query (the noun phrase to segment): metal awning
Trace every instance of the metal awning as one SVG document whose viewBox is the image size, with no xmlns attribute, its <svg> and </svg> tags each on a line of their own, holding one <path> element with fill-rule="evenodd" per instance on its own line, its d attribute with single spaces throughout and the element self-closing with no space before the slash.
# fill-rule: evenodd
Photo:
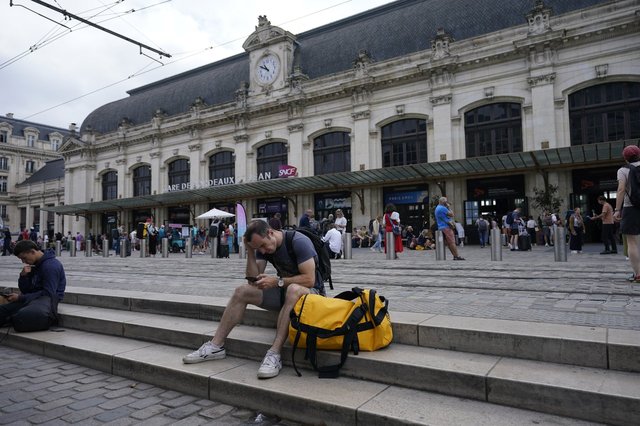
<svg viewBox="0 0 640 426">
<path fill-rule="evenodd" d="M 306 193 L 345 191 L 375 186 L 386 185 L 408 184 L 449 178 L 474 177 L 530 171 L 548 171 L 579 166 L 593 167 L 620 164 L 622 160 L 621 153 L 624 146 L 633 144 L 638 145 L 639 140 L 629 140 L 504 154 L 456 160 L 433 162 L 306 177 L 276 179 L 170 192 L 162 194 L 41 208 L 44 210 L 66 215 L 81 215 L 95 213 L 202 203 L 233 201 L 260 197 L 287 196 Z"/>
</svg>

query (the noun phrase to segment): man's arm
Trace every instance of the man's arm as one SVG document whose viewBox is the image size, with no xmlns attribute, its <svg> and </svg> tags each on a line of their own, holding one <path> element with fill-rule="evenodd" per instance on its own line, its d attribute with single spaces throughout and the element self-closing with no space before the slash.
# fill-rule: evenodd
<svg viewBox="0 0 640 426">
<path fill-rule="evenodd" d="M 261 259 L 261 260 L 256 259 L 255 251 L 251 249 L 247 249 L 247 253 L 246 276 L 251 277 L 255 277 L 264 272 L 266 268 L 266 261 Z M 246 241 L 245 244 L 246 247 Z"/>
<path fill-rule="evenodd" d="M 316 276 L 316 267 L 314 258 L 310 258 L 302 263 L 298 264 L 298 269 L 300 274 L 289 277 L 283 278 L 283 282 L 285 287 L 293 283 L 309 288 L 313 288 L 315 284 Z M 277 279 L 276 284 L 277 286 Z"/>
</svg>

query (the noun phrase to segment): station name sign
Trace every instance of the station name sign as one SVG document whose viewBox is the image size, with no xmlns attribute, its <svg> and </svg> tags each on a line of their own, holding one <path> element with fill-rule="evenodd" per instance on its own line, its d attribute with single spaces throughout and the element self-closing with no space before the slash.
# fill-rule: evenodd
<svg viewBox="0 0 640 426">
<path fill-rule="evenodd" d="M 194 189 L 199 189 L 217 186 L 230 185 L 235 183 L 235 177 L 225 177 L 223 178 L 219 178 L 201 181 L 195 182 L 191 182 L 179 184 L 168 185 L 166 188 L 166 192 L 171 192 Z"/>
</svg>

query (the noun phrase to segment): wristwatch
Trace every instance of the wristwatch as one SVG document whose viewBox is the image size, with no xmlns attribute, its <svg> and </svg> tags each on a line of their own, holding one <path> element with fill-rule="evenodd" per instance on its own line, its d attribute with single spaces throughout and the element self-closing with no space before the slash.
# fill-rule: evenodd
<svg viewBox="0 0 640 426">
<path fill-rule="evenodd" d="M 283 288 L 284 286 L 284 281 L 282 277 L 278 277 L 278 287 Z"/>
</svg>

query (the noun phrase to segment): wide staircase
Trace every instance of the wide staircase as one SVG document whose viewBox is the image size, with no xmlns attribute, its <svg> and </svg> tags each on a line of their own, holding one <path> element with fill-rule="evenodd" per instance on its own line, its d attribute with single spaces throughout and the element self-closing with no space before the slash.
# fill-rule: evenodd
<svg viewBox="0 0 640 426">
<path fill-rule="evenodd" d="M 10 332 L 3 341 L 9 346 L 194 395 L 277 415 L 283 418 L 305 423 L 383 425 L 404 424 L 482 425 L 606 423 L 616 425 L 640 425 L 640 332 L 636 331 L 413 313 L 391 312 L 395 339 L 388 348 L 375 352 L 350 355 L 338 379 L 319 379 L 303 358 L 303 350 L 297 350 L 296 363 L 303 370 L 299 378 L 291 367 L 291 348 L 287 346 L 283 354 L 284 368 L 277 378 L 262 380 L 256 379 L 256 371 L 275 334 L 275 313 L 249 307 L 242 324 L 233 331 L 226 342 L 227 359 L 185 366 L 180 358 L 212 337 L 225 306 L 226 299 L 75 287 L 67 290 L 64 303 L 60 305 L 61 325 L 51 331 L 19 334 Z M 339 361 L 338 353 L 321 352 L 321 364 Z"/>
</svg>

